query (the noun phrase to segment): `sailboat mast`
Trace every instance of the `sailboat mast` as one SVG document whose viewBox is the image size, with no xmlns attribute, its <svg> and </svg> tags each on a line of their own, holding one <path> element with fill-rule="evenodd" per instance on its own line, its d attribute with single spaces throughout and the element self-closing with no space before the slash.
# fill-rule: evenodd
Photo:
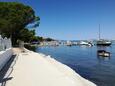
<svg viewBox="0 0 115 86">
<path fill-rule="evenodd" d="M 100 23 L 99 25 L 99 41 L 101 38 L 100 34 L 101 36 L 100 31 Z"/>
</svg>

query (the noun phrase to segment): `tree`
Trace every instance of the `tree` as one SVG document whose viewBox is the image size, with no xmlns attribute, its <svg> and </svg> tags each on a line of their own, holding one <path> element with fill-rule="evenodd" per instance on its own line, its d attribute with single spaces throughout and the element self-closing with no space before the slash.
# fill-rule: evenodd
<svg viewBox="0 0 115 86">
<path fill-rule="evenodd" d="M 35 13 L 33 9 L 29 6 L 27 6 L 23 4 L 15 2 L 0 2 L 0 33 L 2 36 L 11 37 L 13 45 L 15 45 L 17 39 L 19 38 L 21 37 L 19 37 L 21 33 L 20 32 L 24 30 L 25 31 L 26 31 L 25 28 L 28 24 L 33 24 L 31 23 L 35 24 L 32 26 L 35 27 L 39 26 L 39 24 L 40 18 L 35 16 Z"/>
<path fill-rule="evenodd" d="M 37 39 L 41 42 L 45 41 L 44 40 L 44 38 L 42 37 L 37 36 Z"/>
<path fill-rule="evenodd" d="M 50 38 L 46 38 L 45 41 L 54 41 L 54 39 Z"/>
<path fill-rule="evenodd" d="M 31 39 L 32 41 L 35 36 L 35 30 L 29 30 L 26 28 L 25 28 L 23 29 L 19 32 L 20 35 L 18 39 L 24 41 L 25 42 L 29 42 L 27 43 L 31 42 Z"/>
</svg>

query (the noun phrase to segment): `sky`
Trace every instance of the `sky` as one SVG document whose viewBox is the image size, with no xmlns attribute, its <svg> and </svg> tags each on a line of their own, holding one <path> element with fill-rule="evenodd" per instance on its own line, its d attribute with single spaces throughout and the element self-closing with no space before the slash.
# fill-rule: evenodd
<svg viewBox="0 0 115 86">
<path fill-rule="evenodd" d="M 101 38 L 106 39 L 115 39 L 115 34 L 114 36 L 115 30 L 115 0 L 0 0 L 1 1 L 15 1 L 23 3 L 32 7 L 35 11 L 36 15 L 40 17 L 40 26 L 36 28 L 36 35 L 45 37 L 49 37 L 60 40 L 73 40 L 90 39 L 98 39 L 99 29 L 99 25 L 100 23 L 101 33 Z"/>
</svg>

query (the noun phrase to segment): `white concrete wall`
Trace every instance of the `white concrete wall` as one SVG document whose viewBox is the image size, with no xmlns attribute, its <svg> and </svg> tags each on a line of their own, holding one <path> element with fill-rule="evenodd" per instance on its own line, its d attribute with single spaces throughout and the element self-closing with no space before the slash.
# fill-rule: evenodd
<svg viewBox="0 0 115 86">
<path fill-rule="evenodd" d="M 12 48 L 8 48 L 10 49 L 6 49 L 5 51 L 0 51 L 0 71 L 2 69 L 11 57 L 13 54 Z"/>
<path fill-rule="evenodd" d="M 11 39 L 9 37 L 9 39 L 5 37 L 6 38 L 2 38 L 1 34 L 0 37 L 0 51 L 3 51 L 12 47 Z"/>
</svg>

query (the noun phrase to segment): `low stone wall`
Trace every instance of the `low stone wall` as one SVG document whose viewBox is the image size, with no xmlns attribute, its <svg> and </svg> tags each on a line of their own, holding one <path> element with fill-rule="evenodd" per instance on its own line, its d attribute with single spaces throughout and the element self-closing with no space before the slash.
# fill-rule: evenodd
<svg viewBox="0 0 115 86">
<path fill-rule="evenodd" d="M 5 51 L 1 51 L 0 54 L 0 71 L 2 69 L 9 60 L 13 54 L 12 48 L 8 48 L 10 49 L 6 49 Z"/>
</svg>

